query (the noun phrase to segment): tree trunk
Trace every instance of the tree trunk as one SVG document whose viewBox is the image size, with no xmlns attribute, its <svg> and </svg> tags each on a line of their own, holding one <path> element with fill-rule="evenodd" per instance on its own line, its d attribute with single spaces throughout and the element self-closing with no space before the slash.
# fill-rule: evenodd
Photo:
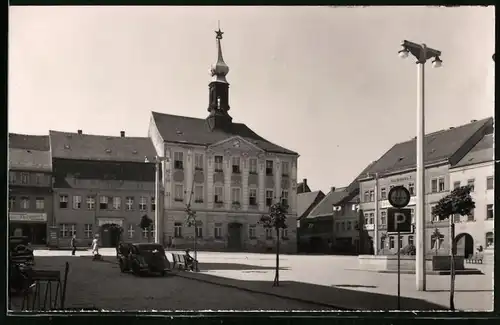
<svg viewBox="0 0 500 325">
<path fill-rule="evenodd" d="M 455 250 L 454 246 L 455 242 L 455 227 L 453 219 L 453 216 L 450 216 L 449 221 L 450 219 L 450 249 L 451 253 L 450 259 L 451 257 L 450 264 L 450 310 L 454 311 L 455 310 L 454 303 L 454 298 L 455 276 Z"/>
<path fill-rule="evenodd" d="M 276 254 L 276 264 L 275 277 L 273 285 L 273 287 L 275 286 L 279 286 L 279 257 L 280 239 L 280 232 L 278 228 L 276 231 L 277 235 Z"/>
<path fill-rule="evenodd" d="M 197 272 L 198 271 L 197 260 L 197 227 L 196 222 L 195 220 L 194 235 L 194 256 L 193 267 L 193 271 Z"/>
</svg>

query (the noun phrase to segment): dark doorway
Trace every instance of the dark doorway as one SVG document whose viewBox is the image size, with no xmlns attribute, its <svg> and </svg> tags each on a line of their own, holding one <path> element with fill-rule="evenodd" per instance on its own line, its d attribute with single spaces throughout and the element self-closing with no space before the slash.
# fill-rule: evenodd
<svg viewBox="0 0 500 325">
<path fill-rule="evenodd" d="M 228 249 L 231 250 L 236 251 L 241 250 L 242 246 L 241 239 L 241 234 L 242 224 L 238 223 L 229 223 L 228 226 Z"/>
<path fill-rule="evenodd" d="M 461 233 L 455 237 L 456 253 L 457 256 L 462 256 L 467 257 L 473 254 L 474 252 L 474 241 L 471 235 L 467 233 Z"/>
<path fill-rule="evenodd" d="M 47 227 L 46 223 L 12 223 L 9 225 L 10 235 L 13 236 L 26 236 L 32 245 L 46 245 Z"/>
<path fill-rule="evenodd" d="M 101 246 L 104 247 L 117 247 L 119 242 L 120 242 L 122 231 L 122 227 L 116 224 L 104 224 L 101 228 Z"/>
<path fill-rule="evenodd" d="M 319 237 L 311 237 L 309 241 L 310 253 L 323 253 L 326 249 L 327 246 L 324 244 L 323 240 Z"/>
</svg>

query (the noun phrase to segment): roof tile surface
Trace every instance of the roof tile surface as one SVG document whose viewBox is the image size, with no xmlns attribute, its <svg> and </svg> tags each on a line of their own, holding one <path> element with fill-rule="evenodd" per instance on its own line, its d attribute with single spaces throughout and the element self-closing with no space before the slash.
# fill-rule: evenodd
<svg viewBox="0 0 500 325">
<path fill-rule="evenodd" d="M 453 168 L 463 167 L 469 165 L 476 164 L 493 161 L 494 159 L 494 149 L 493 147 L 494 143 L 493 134 L 488 134 L 483 137 L 458 163 L 453 166 Z"/>
<path fill-rule="evenodd" d="M 50 150 L 49 136 L 45 135 L 27 135 L 23 134 L 9 133 L 9 147 L 11 148 L 33 150 L 46 151 Z"/>
</svg>

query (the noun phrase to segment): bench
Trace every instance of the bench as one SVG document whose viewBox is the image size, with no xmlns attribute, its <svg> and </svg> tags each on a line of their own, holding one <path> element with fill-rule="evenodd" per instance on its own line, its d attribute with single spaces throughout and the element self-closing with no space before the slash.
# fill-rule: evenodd
<svg viewBox="0 0 500 325">
<path fill-rule="evenodd" d="M 473 264 L 482 264 L 483 262 L 483 255 L 481 254 L 471 254 L 467 259 L 466 257 L 466 262 Z"/>
<path fill-rule="evenodd" d="M 189 269 L 186 256 L 185 254 L 180 254 L 172 253 L 173 260 L 174 266 L 173 264 L 173 268 L 176 268 L 180 270 L 187 270 Z M 195 266 L 197 262 L 198 261 L 195 261 Z"/>
</svg>

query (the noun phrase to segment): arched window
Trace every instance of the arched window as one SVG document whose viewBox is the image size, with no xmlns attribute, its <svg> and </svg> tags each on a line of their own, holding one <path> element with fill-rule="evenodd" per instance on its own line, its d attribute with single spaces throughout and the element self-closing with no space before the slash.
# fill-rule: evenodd
<svg viewBox="0 0 500 325">
<path fill-rule="evenodd" d="M 486 242 L 486 246 L 487 248 L 489 247 L 493 247 L 494 245 L 494 236 L 493 232 L 488 232 L 485 237 L 486 239 L 485 244 Z"/>
</svg>

